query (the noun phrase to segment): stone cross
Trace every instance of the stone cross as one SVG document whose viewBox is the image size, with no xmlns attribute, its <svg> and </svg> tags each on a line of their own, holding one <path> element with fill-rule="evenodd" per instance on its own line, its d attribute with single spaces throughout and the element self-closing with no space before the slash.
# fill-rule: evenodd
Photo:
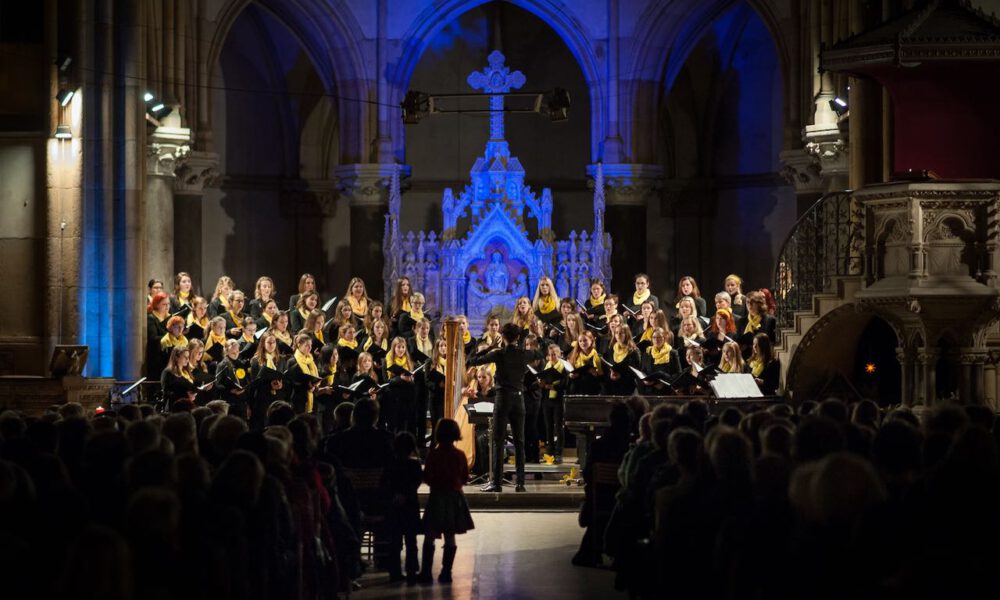
<svg viewBox="0 0 1000 600">
<path fill-rule="evenodd" d="M 482 71 L 477 71 L 470 74 L 467 79 L 468 84 L 474 89 L 483 91 L 483 93 L 490 94 L 490 135 L 491 141 L 497 141 L 504 140 L 504 124 L 503 113 L 504 105 L 503 94 L 509 93 L 511 89 L 517 89 L 525 85 L 526 79 L 522 72 L 518 71 L 510 72 L 509 68 L 504 65 L 505 57 L 501 52 L 494 50 L 488 57 L 488 66 Z"/>
</svg>

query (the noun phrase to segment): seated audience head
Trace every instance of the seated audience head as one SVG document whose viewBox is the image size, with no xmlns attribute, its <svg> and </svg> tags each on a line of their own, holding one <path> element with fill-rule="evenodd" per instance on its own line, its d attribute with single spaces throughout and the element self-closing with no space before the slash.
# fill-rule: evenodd
<svg viewBox="0 0 1000 600">
<path fill-rule="evenodd" d="M 370 428 L 374 427 L 378 420 L 379 414 L 379 404 L 374 400 L 367 398 L 359 400 L 355 406 L 352 417 L 353 426 L 360 428 Z"/>
</svg>

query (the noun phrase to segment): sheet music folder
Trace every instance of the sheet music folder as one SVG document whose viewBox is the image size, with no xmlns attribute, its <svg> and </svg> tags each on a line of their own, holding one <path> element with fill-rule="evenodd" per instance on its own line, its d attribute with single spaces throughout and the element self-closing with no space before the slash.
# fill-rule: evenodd
<svg viewBox="0 0 1000 600">
<path fill-rule="evenodd" d="M 759 398 L 763 396 L 756 382 L 751 374 L 739 373 L 730 374 L 720 373 L 714 377 L 709 384 L 716 398 Z"/>
</svg>

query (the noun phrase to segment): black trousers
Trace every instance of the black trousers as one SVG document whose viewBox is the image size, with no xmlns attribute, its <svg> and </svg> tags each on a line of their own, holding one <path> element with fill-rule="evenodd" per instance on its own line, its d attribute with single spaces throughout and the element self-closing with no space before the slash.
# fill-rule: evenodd
<svg viewBox="0 0 1000 600">
<path fill-rule="evenodd" d="M 540 400 L 537 391 L 525 391 L 525 452 L 526 460 L 535 463 L 540 462 L 539 441 L 543 436 L 539 425 L 540 421 Z"/>
<path fill-rule="evenodd" d="M 563 435 L 564 423 L 562 398 L 551 399 L 546 398 L 542 400 L 542 406 L 545 424 L 546 436 L 546 449 L 548 453 L 558 456 L 561 456 L 563 448 Z"/>
<path fill-rule="evenodd" d="M 498 390 L 494 407 L 492 446 L 493 453 L 492 480 L 495 484 L 501 484 L 503 473 L 503 454 L 505 437 L 508 424 L 511 428 L 514 442 L 516 467 L 516 481 L 519 485 L 524 483 L 524 466 L 525 462 L 524 433 L 525 407 L 522 393 L 503 390 Z"/>
</svg>

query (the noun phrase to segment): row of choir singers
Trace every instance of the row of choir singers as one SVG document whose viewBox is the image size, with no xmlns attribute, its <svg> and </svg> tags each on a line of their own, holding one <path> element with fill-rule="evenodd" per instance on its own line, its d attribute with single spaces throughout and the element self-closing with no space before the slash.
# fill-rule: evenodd
<svg viewBox="0 0 1000 600">
<path fill-rule="evenodd" d="M 209 347 L 197 339 L 170 347 L 168 361 L 160 380 L 166 402 L 206 400 L 218 396 L 231 404 L 233 414 L 248 418 L 255 427 L 263 424 L 267 407 L 276 400 L 288 400 L 298 412 L 328 412 L 338 403 L 367 395 L 381 399 L 383 423 L 388 429 L 417 431 L 429 404 L 434 420 L 443 414 L 443 390 L 447 351 L 442 339 L 434 343 L 428 322 L 424 320 L 413 338 L 396 337 L 391 343 L 370 337 L 362 344 L 350 324 L 345 325 L 336 341 L 323 344 L 307 331 L 295 335 L 291 349 L 282 349 L 278 336 L 271 332 L 240 339 L 224 339 L 213 346 L 223 353 L 212 354 Z M 672 344 L 671 331 L 654 327 L 649 343 L 636 345 L 631 329 L 618 325 L 604 351 L 591 331 L 583 331 L 565 354 L 561 345 L 552 339 L 528 332 L 524 342 L 531 350 L 529 365 L 535 371 L 530 385 L 536 385 L 555 400 L 561 393 L 627 395 L 634 393 L 659 394 L 677 390 L 678 376 L 687 371 L 693 376 L 710 365 L 706 348 L 712 344 L 685 341 L 684 361 Z M 751 358 L 746 362 L 736 341 L 724 342 L 716 366 L 720 372 L 751 372 L 766 395 L 776 393 L 778 371 L 768 336 L 762 333 L 753 338 Z M 471 337 L 462 319 L 466 355 L 502 345 L 498 319 L 491 319 L 482 338 Z M 700 385 L 694 380 L 688 380 L 695 389 Z"/>
</svg>

